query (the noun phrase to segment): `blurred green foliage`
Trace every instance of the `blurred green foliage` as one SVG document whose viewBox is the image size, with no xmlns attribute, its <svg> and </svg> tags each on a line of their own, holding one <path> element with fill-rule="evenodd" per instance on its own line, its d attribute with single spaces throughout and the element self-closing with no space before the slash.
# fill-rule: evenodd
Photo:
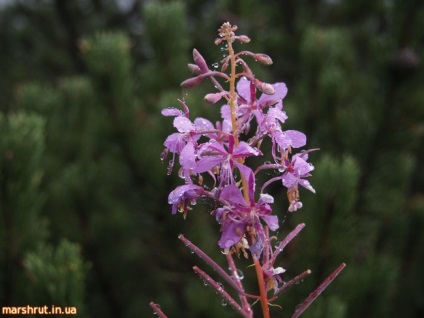
<svg viewBox="0 0 424 318">
<path fill-rule="evenodd" d="M 309 268 L 313 274 L 277 299 L 282 308 L 271 308 L 273 316 L 289 317 L 297 305 L 342 261 L 349 265 L 305 313 L 303 317 L 419 317 L 424 315 L 423 255 L 424 197 L 424 95 L 423 84 L 424 30 L 424 3 L 420 1 L 287 0 L 245 1 L 196 0 L 178 1 L 76 1 L 42 0 L 11 2 L 0 7 L 0 179 L 0 305 L 49 305 L 76 306 L 84 317 L 148 317 L 153 314 L 147 303 L 153 300 L 171 317 L 233 317 L 236 313 L 221 305 L 221 300 L 190 271 L 194 263 L 204 267 L 202 261 L 191 255 L 176 238 L 181 232 L 221 263 L 225 261 L 216 245 L 220 230 L 209 214 L 211 206 L 199 204 L 186 221 L 171 215 L 166 195 L 179 183 L 176 171 L 169 177 L 159 157 L 163 141 L 172 130 L 172 121 L 159 115 L 161 108 L 178 105 L 177 99 L 184 97 L 191 108 L 191 115 L 217 118 L 218 108 L 204 105 L 202 94 L 214 88 L 203 84 L 194 91 L 180 90 L 179 83 L 190 75 L 185 65 L 191 62 L 191 49 L 196 47 L 211 65 L 222 58 L 222 52 L 213 44 L 219 24 L 228 20 L 253 40 L 245 48 L 269 54 L 275 62 L 270 68 L 252 65 L 258 77 L 269 82 L 285 81 L 290 89 L 283 105 L 289 117 L 285 128 L 303 130 L 309 138 L 308 147 L 321 149 L 309 155 L 316 168 L 311 181 L 318 194 L 301 192 L 304 208 L 294 214 L 286 213 L 287 204 L 284 192 L 276 184 L 268 188 L 277 199 L 275 210 L 282 222 L 279 239 L 303 221 L 307 226 L 281 256 L 280 265 L 287 269 L 286 280 Z M 247 288 L 254 292 L 253 271 L 246 260 L 239 260 Z"/>
</svg>

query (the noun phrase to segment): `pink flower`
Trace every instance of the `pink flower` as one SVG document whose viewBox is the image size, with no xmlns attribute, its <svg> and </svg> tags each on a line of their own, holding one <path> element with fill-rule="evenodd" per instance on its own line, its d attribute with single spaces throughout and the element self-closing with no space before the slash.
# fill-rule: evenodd
<svg viewBox="0 0 424 318">
<path fill-rule="evenodd" d="M 269 195 L 262 195 L 257 202 L 254 199 L 255 184 L 253 172 L 248 179 L 249 191 L 248 190 L 249 203 L 245 200 L 239 188 L 235 185 L 229 185 L 223 189 L 219 196 L 220 201 L 224 203 L 223 207 L 216 209 L 213 213 L 216 217 L 217 221 L 221 224 L 221 237 L 217 245 L 224 249 L 228 249 L 238 243 L 243 239 L 247 241 L 247 246 L 252 253 L 258 256 L 261 254 L 264 246 L 265 234 L 261 219 L 266 223 L 270 230 L 274 231 L 279 228 L 278 221 L 278 217 L 272 214 L 272 210 L 269 204 L 273 202 L 273 198 Z"/>
<path fill-rule="evenodd" d="M 220 187 L 235 183 L 233 171 L 236 166 L 239 170 L 241 175 L 246 179 L 252 171 L 250 168 L 241 163 L 236 159 L 244 159 L 252 155 L 257 156 L 262 153 L 259 150 L 250 146 L 245 142 L 240 142 L 236 147 L 234 144 L 234 136 L 229 135 L 228 150 L 220 143 L 214 140 L 211 141 L 201 146 L 198 152 L 199 159 L 196 164 L 195 172 L 200 173 L 208 171 L 213 174 L 212 168 L 218 167 L 219 171 Z"/>
</svg>

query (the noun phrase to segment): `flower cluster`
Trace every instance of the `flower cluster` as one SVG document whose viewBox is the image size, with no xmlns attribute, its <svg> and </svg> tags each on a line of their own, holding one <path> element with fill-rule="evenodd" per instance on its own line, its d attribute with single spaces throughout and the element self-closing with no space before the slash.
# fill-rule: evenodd
<svg viewBox="0 0 424 318">
<path fill-rule="evenodd" d="M 179 100 L 181 108 L 167 108 L 162 111 L 162 115 L 173 117 L 173 125 L 176 130 L 164 142 L 165 149 L 162 158 L 170 154 L 169 169 L 170 174 L 178 157 L 180 169 L 178 174 L 185 180 L 185 184 L 178 187 L 169 194 L 169 202 L 172 206 L 172 213 L 181 212 L 186 216 L 192 205 L 200 198 L 208 198 L 217 202 L 219 207 L 212 212 L 221 227 L 221 237 L 218 243 L 219 247 L 229 252 L 250 250 L 253 255 L 260 256 L 266 243 L 265 226 L 272 231 L 279 229 L 278 217 L 272 214 L 273 197 L 263 191 L 272 182 L 279 181 L 287 190 L 290 213 L 302 207 L 299 197 L 299 184 L 312 192 L 316 192 L 307 179 L 314 168 L 308 161 L 309 150 L 293 154 L 294 150 L 306 145 L 306 136 L 301 132 L 294 130 L 284 130 L 283 125 L 288 117 L 283 108 L 283 100 L 288 92 L 285 83 L 268 84 L 257 79 L 245 60 L 246 56 L 266 65 L 272 64 L 271 58 L 264 54 L 245 51 L 235 52 L 232 45 L 236 40 L 245 43 L 250 41 L 246 35 L 237 36 L 234 32 L 238 28 L 225 22 L 219 31 L 219 37 L 215 42 L 229 52 L 221 62 L 221 70 L 215 64 L 211 70 L 198 50 L 193 50 L 194 64 L 188 65 L 194 76 L 184 81 L 181 85 L 186 88 L 194 87 L 206 79 L 210 79 L 215 85 L 217 92 L 206 93 L 205 102 L 213 104 L 223 101 L 220 111 L 221 120 L 215 123 L 203 118 L 190 118 L 189 108 L 184 100 Z M 254 169 L 247 164 L 250 157 L 264 156 L 261 150 L 262 141 L 270 140 L 272 162 L 268 160 Z M 266 169 L 274 169 L 276 176 L 264 183 L 259 192 L 256 188 L 256 175 Z M 223 78 L 230 87 L 225 90 L 218 80 Z M 205 178 L 211 179 L 207 187 L 204 182 Z"/>
<path fill-rule="evenodd" d="M 288 211 L 293 212 L 303 207 L 299 197 L 299 185 L 311 191 L 316 192 L 307 179 L 314 168 L 308 161 L 309 153 L 316 149 L 294 151 L 306 145 L 306 135 L 296 130 L 284 130 L 284 124 L 288 117 L 283 108 L 283 100 L 287 93 L 287 86 L 281 82 L 270 84 L 257 79 L 245 60 L 246 56 L 264 65 L 272 65 L 272 59 L 265 54 L 246 51 L 234 52 L 233 42 L 249 43 L 250 39 L 244 35 L 235 35 L 237 27 L 225 22 L 219 30 L 219 37 L 214 41 L 227 53 L 221 62 L 220 70 L 218 63 L 214 63 L 211 69 L 198 51 L 193 49 L 194 63 L 187 65 L 193 76 L 181 83 L 182 87 L 191 88 L 206 80 L 214 84 L 216 91 L 206 94 L 205 101 L 210 104 L 222 103 L 220 109 L 221 119 L 215 123 L 205 118 L 191 118 L 189 108 L 184 99 L 179 101 L 180 107 L 163 109 L 162 115 L 173 118 L 173 126 L 177 130 L 165 139 L 162 160 L 169 158 L 168 175 L 177 165 L 179 175 L 185 182 L 170 193 L 168 199 L 173 214 L 180 212 L 186 216 L 199 199 L 214 200 L 212 215 L 221 226 L 221 235 L 218 244 L 225 254 L 231 275 L 199 248 L 181 234 L 178 238 L 194 253 L 201 257 L 229 285 L 238 293 L 239 301 L 235 300 L 219 283 L 195 265 L 192 269 L 229 304 L 244 318 L 254 318 L 250 300 L 254 303 L 260 301 L 264 318 L 270 318 L 269 305 L 276 297 L 311 273 L 309 269 L 285 282 L 281 276 L 286 270 L 276 264 L 277 257 L 291 240 L 304 228 L 305 224 L 300 224 L 279 243 L 275 243 L 276 237 L 270 235 L 270 231 L 276 231 L 279 227 L 278 216 L 272 213 L 273 197 L 264 191 L 271 183 L 279 182 L 287 189 Z M 253 262 L 259 289 L 259 295 L 252 295 L 245 292 L 232 255 L 249 257 L 249 252 Z M 296 309 L 292 318 L 298 318 L 303 312 L 345 267 L 343 262 Z M 266 170 L 273 176 L 257 187 L 257 175 Z M 162 318 L 167 318 L 156 303 L 150 302 L 155 314 Z M 267 296 L 270 290 L 274 291 L 272 297 Z M 270 152 L 265 160 L 264 152 Z"/>
</svg>

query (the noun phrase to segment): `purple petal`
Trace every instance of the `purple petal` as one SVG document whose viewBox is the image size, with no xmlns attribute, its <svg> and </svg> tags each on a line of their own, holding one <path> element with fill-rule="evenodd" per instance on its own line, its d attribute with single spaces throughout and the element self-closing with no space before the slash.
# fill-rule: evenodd
<svg viewBox="0 0 424 318">
<path fill-rule="evenodd" d="M 237 93 L 248 103 L 252 102 L 251 101 L 251 94 L 250 81 L 245 77 L 241 77 L 237 84 L 236 90 L 237 88 Z"/>
<path fill-rule="evenodd" d="M 275 93 L 271 95 L 263 94 L 261 96 L 258 101 L 258 105 L 262 108 L 264 108 L 268 106 L 270 106 L 277 103 L 286 96 L 287 92 L 287 88 L 285 83 L 281 82 L 280 83 L 276 83 L 272 85 L 275 91 Z"/>
<path fill-rule="evenodd" d="M 252 176 L 253 172 L 250 168 L 236 161 L 234 161 L 234 163 L 237 167 L 239 170 L 241 174 L 245 180 L 250 180 L 251 176 Z"/>
<path fill-rule="evenodd" d="M 176 153 L 180 153 L 182 149 L 184 146 L 184 140 L 185 139 L 181 138 L 181 134 L 177 133 L 172 133 L 174 134 L 169 135 L 165 141 L 164 144 L 170 151 Z"/>
<path fill-rule="evenodd" d="M 161 111 L 163 112 L 161 112 L 163 116 L 181 116 L 183 115 L 182 111 L 176 108 L 170 107 L 171 108 L 166 108 Z"/>
<path fill-rule="evenodd" d="M 209 120 L 202 118 L 196 118 L 194 121 L 194 126 L 195 124 L 196 131 L 209 131 L 214 130 L 214 126 L 213 125 Z"/>
<path fill-rule="evenodd" d="M 274 107 L 270 108 L 269 109 L 267 115 L 269 118 L 274 119 L 279 119 L 283 124 L 288 117 L 285 112 L 278 109 Z"/>
<path fill-rule="evenodd" d="M 228 153 L 226 149 L 220 143 L 215 140 L 213 140 L 205 144 L 202 147 L 200 151 L 200 155 L 202 155 L 203 152 L 211 152 L 209 151 L 217 152 L 217 155 L 228 156 Z"/>
<path fill-rule="evenodd" d="M 246 206 L 247 204 L 243 197 L 243 195 L 241 191 L 237 186 L 233 185 L 229 185 L 223 189 L 220 195 L 220 199 L 222 199 L 227 201 L 233 204 L 237 204 L 242 206 Z"/>
<path fill-rule="evenodd" d="M 181 200 L 186 199 L 192 199 L 200 197 L 203 194 L 204 190 L 202 187 L 196 185 L 190 184 L 189 185 L 185 185 L 179 186 L 176 188 L 169 194 L 168 199 L 168 203 L 171 204 L 176 204 L 180 202 Z"/>
<path fill-rule="evenodd" d="M 286 136 L 286 134 L 280 131 L 275 131 L 273 135 L 273 136 L 275 140 L 281 148 L 286 149 L 288 149 L 291 144 L 291 139 Z"/>
<path fill-rule="evenodd" d="M 298 148 L 303 147 L 306 143 L 306 135 L 301 132 L 294 130 L 288 130 L 284 132 L 286 135 L 291 141 L 291 146 L 294 148 Z"/>
<path fill-rule="evenodd" d="M 218 157 L 203 157 L 197 162 L 195 170 L 196 173 L 200 173 L 211 170 L 214 167 L 220 164 L 223 160 L 222 158 Z"/>
<path fill-rule="evenodd" d="M 229 133 L 232 132 L 232 125 L 231 120 L 223 120 L 222 125 L 222 131 L 225 132 Z"/>
<path fill-rule="evenodd" d="M 298 183 L 304 187 L 305 188 L 311 191 L 311 192 L 315 193 L 315 190 L 312 186 L 308 180 L 300 179 Z"/>
<path fill-rule="evenodd" d="M 233 157 L 236 158 L 243 158 L 252 155 L 257 156 L 261 154 L 261 152 L 257 149 L 250 146 L 250 145 L 243 141 L 241 141 L 235 150 L 233 154 Z"/>
<path fill-rule="evenodd" d="M 245 229 L 245 224 L 243 223 L 237 223 L 234 221 L 230 220 L 223 224 L 222 229 L 222 234 L 220 240 L 219 239 L 218 244 L 222 249 L 229 248 L 238 243 L 241 239 L 244 233 Z"/>
<path fill-rule="evenodd" d="M 194 169 L 196 164 L 195 159 L 195 151 L 194 146 L 192 142 L 189 142 L 183 149 L 180 154 L 180 156 L 179 160 L 182 167 L 187 170 L 192 169 Z"/>
<path fill-rule="evenodd" d="M 244 175 L 248 174 L 247 180 L 248 188 L 248 194 L 250 202 L 255 202 L 254 196 L 256 185 L 255 181 L 255 177 L 253 172 L 252 169 L 249 173 L 249 171 L 244 172 Z"/>
<path fill-rule="evenodd" d="M 265 221 L 268 226 L 270 230 L 274 231 L 278 229 L 279 227 L 278 221 L 278 217 L 275 215 L 261 215 L 262 219 Z"/>
<path fill-rule="evenodd" d="M 275 108 L 281 110 L 283 109 L 283 103 L 281 99 L 277 104 L 274 105 Z"/>
<path fill-rule="evenodd" d="M 287 173 L 283 175 L 282 180 L 283 185 L 287 188 L 291 188 L 292 186 L 297 185 L 299 178 L 294 175 L 291 173 Z"/>
<path fill-rule="evenodd" d="M 223 105 L 221 108 L 221 117 L 224 119 L 231 120 L 231 111 L 229 105 Z"/>
<path fill-rule="evenodd" d="M 187 132 L 192 131 L 195 129 L 194 124 L 187 118 L 183 116 L 179 116 L 175 118 L 173 124 L 176 129 L 180 132 L 183 133 Z"/>
<path fill-rule="evenodd" d="M 277 142 L 282 148 L 286 149 L 290 146 L 294 148 L 298 148 L 304 146 L 306 143 L 306 138 L 305 134 L 295 130 L 288 130 L 284 132 L 282 132 L 278 131 L 274 132 L 274 137 Z"/>
<path fill-rule="evenodd" d="M 303 159 L 299 157 L 296 157 L 294 160 L 294 168 L 296 173 L 300 176 L 301 176 L 308 174 L 312 169 L 313 171 L 313 166 L 312 166 Z M 292 161 L 293 163 L 293 160 Z"/>
</svg>

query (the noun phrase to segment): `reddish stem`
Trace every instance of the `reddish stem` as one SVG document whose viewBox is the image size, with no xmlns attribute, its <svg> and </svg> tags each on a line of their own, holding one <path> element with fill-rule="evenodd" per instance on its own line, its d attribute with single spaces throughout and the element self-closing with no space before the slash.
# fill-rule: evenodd
<svg viewBox="0 0 424 318">
<path fill-rule="evenodd" d="M 150 304 L 149 304 L 153 309 L 156 314 L 161 318 L 167 318 L 167 317 L 161 310 L 158 304 L 153 303 L 155 302 L 150 302 Z"/>
<path fill-rule="evenodd" d="M 239 293 L 244 294 L 244 292 L 237 284 L 227 273 L 227 272 L 213 260 L 204 252 L 181 234 L 178 237 L 189 249 L 195 253 L 201 258 L 209 265 L 231 286 Z"/>
<path fill-rule="evenodd" d="M 343 263 L 338 267 L 318 286 L 316 290 L 311 293 L 306 299 L 298 308 L 294 313 L 291 318 L 296 318 L 300 316 L 309 306 L 326 288 L 338 275 L 343 269 L 346 265 L 347 264 Z"/>
<path fill-rule="evenodd" d="M 243 287 L 241 280 L 237 272 L 237 269 L 231 254 L 227 252 L 227 256 L 226 254 L 228 264 L 233 276 L 235 282 L 239 287 L 240 290 L 244 292 Z M 240 300 L 244 309 L 247 314 L 249 314 L 249 318 L 253 317 L 253 313 L 251 309 L 250 305 L 247 300 L 246 294 L 238 292 Z"/>
<path fill-rule="evenodd" d="M 300 231 L 305 227 L 305 223 L 300 223 L 302 224 L 297 225 L 295 229 L 290 232 L 277 247 L 275 250 L 273 255 L 269 261 L 273 265 L 275 261 L 280 252 L 284 251 L 283 250 L 292 239 L 297 236 Z"/>
<path fill-rule="evenodd" d="M 194 266 L 193 269 L 205 282 L 215 288 L 215 289 L 228 303 L 230 305 L 245 318 L 249 318 L 252 316 L 242 308 L 229 294 L 225 291 L 223 287 L 214 280 L 207 274 L 199 268 L 196 266 Z"/>
<path fill-rule="evenodd" d="M 268 300 L 270 303 L 276 299 L 279 294 L 288 289 L 300 281 L 302 281 L 304 278 L 312 273 L 311 270 L 308 269 L 290 280 L 291 281 L 286 282 L 283 286 L 276 291 L 272 297 Z"/>
<path fill-rule="evenodd" d="M 254 263 L 257 276 L 257 278 L 260 294 L 260 299 L 263 315 L 264 318 L 270 318 L 269 308 L 268 304 L 266 288 L 265 289 L 265 284 L 263 276 L 263 272 L 262 267 L 259 261 L 259 259 L 254 256 L 252 256 Z"/>
</svg>

